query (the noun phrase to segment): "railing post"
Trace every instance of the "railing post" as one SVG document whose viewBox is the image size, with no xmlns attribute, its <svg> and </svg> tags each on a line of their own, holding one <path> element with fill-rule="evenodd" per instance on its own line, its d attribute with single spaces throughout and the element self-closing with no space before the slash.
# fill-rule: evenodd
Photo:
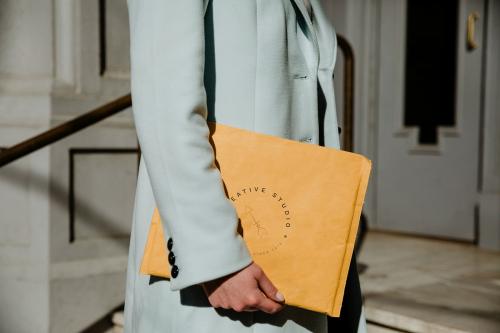
<svg viewBox="0 0 500 333">
<path fill-rule="evenodd" d="M 354 147 L 353 143 L 354 139 L 354 54 L 353 49 L 349 42 L 341 35 L 337 35 L 337 39 L 338 45 L 344 56 L 344 84 L 343 88 L 344 98 L 343 123 L 342 133 L 343 145 L 343 149 L 347 151 L 352 151 Z"/>
<path fill-rule="evenodd" d="M 343 88 L 344 98 L 343 121 L 342 135 L 343 143 L 343 149 L 352 152 L 354 148 L 354 77 L 355 73 L 354 58 L 354 54 L 353 49 L 349 42 L 341 35 L 337 35 L 337 39 L 338 45 L 344 57 L 344 84 Z M 361 217 L 357 239 L 355 245 L 355 253 L 359 253 L 368 230 L 368 225 L 366 217 L 363 213 Z"/>
</svg>

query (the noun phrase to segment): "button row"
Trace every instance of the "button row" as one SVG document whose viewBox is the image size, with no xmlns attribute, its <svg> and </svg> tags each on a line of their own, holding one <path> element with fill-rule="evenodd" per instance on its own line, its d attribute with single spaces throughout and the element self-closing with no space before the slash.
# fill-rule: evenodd
<svg viewBox="0 0 500 333">
<path fill-rule="evenodd" d="M 172 250 L 173 246 L 173 239 L 171 238 L 169 238 L 167 242 L 167 247 L 169 251 L 168 259 L 169 263 L 172 267 L 171 268 L 171 277 L 175 279 L 178 275 L 179 273 L 179 269 L 177 265 L 175 265 L 176 258 L 175 254 Z"/>
</svg>

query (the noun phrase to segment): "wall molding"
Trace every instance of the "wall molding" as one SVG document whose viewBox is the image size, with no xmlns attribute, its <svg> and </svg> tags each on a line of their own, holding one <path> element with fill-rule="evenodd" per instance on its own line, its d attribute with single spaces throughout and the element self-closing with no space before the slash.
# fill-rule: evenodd
<svg viewBox="0 0 500 333">
<path fill-rule="evenodd" d="M 68 202 L 69 224 L 69 232 L 68 239 L 69 243 L 74 243 L 76 239 L 75 224 L 75 211 L 76 207 L 75 192 L 75 157 L 78 155 L 88 155 L 97 154 L 101 155 L 106 154 L 110 155 L 121 154 L 137 154 L 139 162 L 139 150 L 136 148 L 70 148 L 68 152 L 69 156 L 69 181 Z"/>
</svg>

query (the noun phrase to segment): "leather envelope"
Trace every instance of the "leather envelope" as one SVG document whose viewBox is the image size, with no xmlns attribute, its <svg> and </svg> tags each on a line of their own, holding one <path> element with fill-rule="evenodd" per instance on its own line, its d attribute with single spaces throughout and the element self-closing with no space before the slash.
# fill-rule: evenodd
<svg viewBox="0 0 500 333">
<path fill-rule="evenodd" d="M 254 261 L 260 266 L 285 297 L 286 304 L 324 313 L 334 317 L 339 317 L 348 272 L 371 167 L 371 162 L 361 155 L 334 149 L 263 134 L 210 122 L 211 142 L 214 147 L 217 166 L 220 170 L 228 198 L 237 210 L 244 239 Z M 170 278 L 167 248 L 159 214 L 156 208 L 152 215 L 152 219 L 140 271 L 144 274 Z"/>
</svg>

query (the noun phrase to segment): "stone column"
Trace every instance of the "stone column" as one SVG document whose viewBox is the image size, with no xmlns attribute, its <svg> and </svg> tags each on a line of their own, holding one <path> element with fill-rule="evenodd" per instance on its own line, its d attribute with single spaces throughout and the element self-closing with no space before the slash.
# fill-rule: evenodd
<svg viewBox="0 0 500 333">
<path fill-rule="evenodd" d="M 136 139 L 130 110 L 21 159 L 0 170 L 0 318 L 0 332 L 79 332 L 123 303 L 126 259 L 137 168 Z M 129 92 L 128 20 L 125 0 L 1 0 L 0 5 L 0 148 L 5 148 Z"/>
</svg>

